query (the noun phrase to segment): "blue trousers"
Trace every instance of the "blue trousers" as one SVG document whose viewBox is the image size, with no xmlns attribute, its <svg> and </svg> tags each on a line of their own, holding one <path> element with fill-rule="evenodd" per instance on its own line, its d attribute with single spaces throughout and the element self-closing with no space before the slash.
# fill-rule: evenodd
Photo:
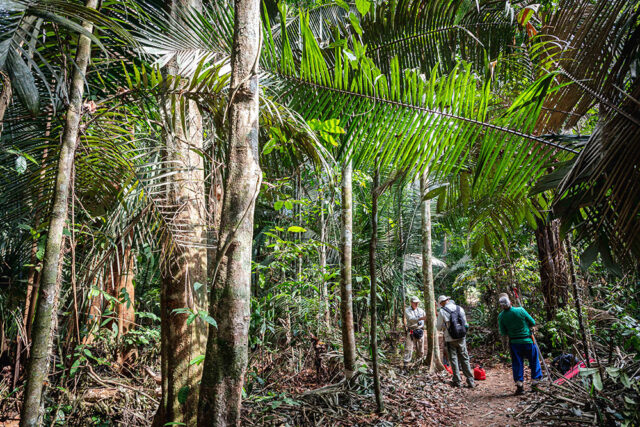
<svg viewBox="0 0 640 427">
<path fill-rule="evenodd" d="M 538 355 L 537 347 L 531 343 L 520 343 L 518 344 L 510 343 L 513 378 L 515 382 L 523 382 L 524 378 L 524 360 L 527 359 L 531 370 L 531 378 L 537 380 L 542 378 L 542 372 Z"/>
</svg>

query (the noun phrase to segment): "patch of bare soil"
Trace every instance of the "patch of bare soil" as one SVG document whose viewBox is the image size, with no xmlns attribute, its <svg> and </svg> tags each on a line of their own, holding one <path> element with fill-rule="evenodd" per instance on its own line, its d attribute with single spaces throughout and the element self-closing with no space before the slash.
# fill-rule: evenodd
<svg viewBox="0 0 640 427">
<path fill-rule="evenodd" d="M 530 380 L 525 376 L 525 394 L 520 396 L 514 396 L 515 389 L 510 366 L 501 363 L 493 366 L 484 366 L 486 373 L 486 381 L 477 381 L 478 385 L 475 389 L 465 392 L 466 409 L 457 425 L 476 427 L 481 426 L 518 426 L 525 425 L 515 417 L 522 413 L 530 404 L 531 399 L 538 394 L 530 392 Z"/>
</svg>

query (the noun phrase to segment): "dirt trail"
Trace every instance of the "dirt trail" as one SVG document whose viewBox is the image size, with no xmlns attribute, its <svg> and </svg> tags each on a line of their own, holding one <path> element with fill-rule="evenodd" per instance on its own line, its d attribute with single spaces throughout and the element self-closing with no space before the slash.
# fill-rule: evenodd
<svg viewBox="0 0 640 427">
<path fill-rule="evenodd" d="M 485 366 L 487 379 L 483 381 L 477 381 L 478 385 L 474 390 L 464 390 L 466 411 L 456 425 L 465 426 L 519 426 L 524 425 L 514 417 L 524 410 L 528 404 L 528 400 L 531 396 L 528 378 L 525 378 L 525 396 L 514 396 L 515 387 L 513 381 L 510 366 L 501 365 Z"/>
</svg>

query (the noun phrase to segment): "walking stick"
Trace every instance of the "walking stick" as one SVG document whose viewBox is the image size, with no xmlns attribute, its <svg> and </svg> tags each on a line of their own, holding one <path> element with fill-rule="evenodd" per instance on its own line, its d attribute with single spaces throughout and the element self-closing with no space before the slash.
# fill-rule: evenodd
<svg viewBox="0 0 640 427">
<path fill-rule="evenodd" d="M 547 381 L 551 382 L 551 378 L 549 370 L 545 360 L 538 345 L 533 332 L 531 332 L 531 338 L 537 350 L 538 356 L 541 361 L 546 373 L 547 379 Z M 522 308 L 522 304 L 517 290 L 517 288 L 514 284 L 513 289 L 512 289 L 516 298 L 516 300 Z"/>
</svg>

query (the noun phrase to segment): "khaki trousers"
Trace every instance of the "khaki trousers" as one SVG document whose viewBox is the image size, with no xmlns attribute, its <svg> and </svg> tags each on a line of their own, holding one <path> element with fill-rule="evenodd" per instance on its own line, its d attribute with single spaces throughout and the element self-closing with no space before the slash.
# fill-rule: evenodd
<svg viewBox="0 0 640 427">
<path fill-rule="evenodd" d="M 470 362 L 465 338 L 446 342 L 446 346 L 449 354 L 449 358 L 453 373 L 452 383 L 459 385 L 461 383 L 459 363 L 460 364 L 468 384 L 473 386 L 474 382 L 474 377 L 470 366 Z"/>
<path fill-rule="evenodd" d="M 424 351 L 424 342 L 425 334 L 423 334 L 422 338 L 418 340 L 414 339 L 408 331 L 406 335 L 405 346 L 404 364 L 411 362 L 412 357 L 414 349 L 414 347 L 417 351 L 418 358 L 422 358 Z"/>
</svg>

